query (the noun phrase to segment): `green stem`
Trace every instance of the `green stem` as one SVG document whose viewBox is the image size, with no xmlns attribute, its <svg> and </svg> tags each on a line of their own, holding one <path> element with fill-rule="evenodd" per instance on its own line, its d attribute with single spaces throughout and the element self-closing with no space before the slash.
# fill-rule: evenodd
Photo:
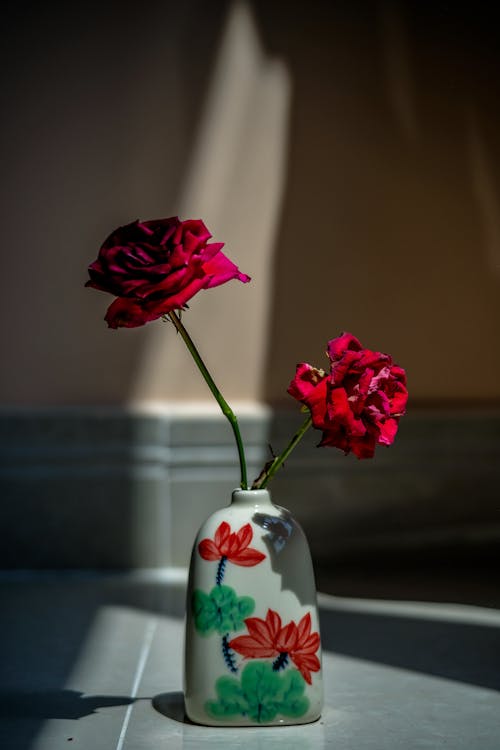
<svg viewBox="0 0 500 750">
<path fill-rule="evenodd" d="M 241 481 L 240 485 L 242 489 L 248 489 L 247 478 L 246 463 L 243 444 L 237 419 L 234 413 L 225 400 L 212 378 L 197 349 L 177 314 L 173 311 L 167 314 L 168 316 L 183 339 L 188 349 L 213 395 L 220 407 L 223 414 L 227 418 L 231 425 L 237 445 L 240 467 Z"/>
<path fill-rule="evenodd" d="M 293 437 L 283 452 L 267 464 L 264 469 L 254 482 L 251 489 L 264 489 L 275 474 L 281 467 L 300 441 L 312 424 L 312 418 L 310 414 Z"/>
</svg>

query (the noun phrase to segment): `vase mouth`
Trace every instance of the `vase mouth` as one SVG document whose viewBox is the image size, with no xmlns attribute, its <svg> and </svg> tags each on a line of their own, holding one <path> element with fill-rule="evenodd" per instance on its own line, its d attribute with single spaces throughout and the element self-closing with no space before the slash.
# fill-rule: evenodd
<svg viewBox="0 0 500 750">
<path fill-rule="evenodd" d="M 269 491 L 266 489 L 247 489 L 235 488 L 232 493 L 232 503 L 241 503 L 254 505 L 271 504 L 271 499 Z"/>
</svg>

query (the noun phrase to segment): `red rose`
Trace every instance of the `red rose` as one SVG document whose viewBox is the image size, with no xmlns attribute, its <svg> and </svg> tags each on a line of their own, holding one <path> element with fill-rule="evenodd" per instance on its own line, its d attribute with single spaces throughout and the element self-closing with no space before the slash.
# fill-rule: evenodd
<svg viewBox="0 0 500 750">
<path fill-rule="evenodd" d="M 191 298 L 200 290 L 220 285 L 235 278 L 245 283 L 251 279 L 241 272 L 221 251 L 224 243 L 207 243 L 211 235 L 201 220 L 180 221 L 177 217 L 147 221 L 136 221 L 115 230 L 106 240 L 99 251 L 98 258 L 89 267 L 90 280 L 85 285 L 114 294 L 118 298 L 109 306 L 105 319 L 111 328 L 140 326 L 176 309 L 182 309 Z"/>
<path fill-rule="evenodd" d="M 394 364 L 389 355 L 364 349 L 358 340 L 351 334 L 345 333 L 329 342 L 327 353 L 331 363 L 329 375 L 305 363 L 298 364 L 295 377 L 290 384 L 287 392 L 306 405 L 311 412 L 313 426 L 323 431 L 321 446 L 333 446 L 342 449 L 346 454 L 352 451 L 358 458 L 369 458 L 373 456 L 377 444 L 390 445 L 394 440 L 398 427 L 399 416 L 404 415 L 408 396 L 405 371 Z"/>
</svg>

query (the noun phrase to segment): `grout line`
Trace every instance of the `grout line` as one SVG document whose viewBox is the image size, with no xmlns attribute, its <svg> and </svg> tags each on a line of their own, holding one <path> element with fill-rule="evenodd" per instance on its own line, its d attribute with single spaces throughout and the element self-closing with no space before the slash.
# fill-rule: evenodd
<svg viewBox="0 0 500 750">
<path fill-rule="evenodd" d="M 153 639 L 157 626 L 157 620 L 155 619 L 149 622 L 146 628 L 137 666 L 132 687 L 131 698 L 135 699 L 150 651 Z M 116 748 L 116 750 L 122 750 L 134 702 L 131 702 L 127 708 Z"/>
</svg>

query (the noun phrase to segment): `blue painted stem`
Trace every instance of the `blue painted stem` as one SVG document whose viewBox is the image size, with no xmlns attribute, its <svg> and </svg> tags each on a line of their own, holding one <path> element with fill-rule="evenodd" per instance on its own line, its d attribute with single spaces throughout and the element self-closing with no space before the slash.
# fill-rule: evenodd
<svg viewBox="0 0 500 750">
<path fill-rule="evenodd" d="M 228 643 L 229 633 L 222 637 L 222 651 L 225 663 L 229 670 L 233 673 L 237 673 L 238 669 L 234 661 L 234 653 L 230 648 Z"/>
<path fill-rule="evenodd" d="M 223 556 L 222 556 L 217 569 L 216 578 L 216 583 L 219 587 L 220 586 L 223 580 L 225 572 L 225 569 L 227 561 L 227 557 Z"/>
<path fill-rule="evenodd" d="M 276 659 L 273 663 L 272 667 L 274 671 L 278 671 L 285 668 L 288 663 L 288 652 L 282 652 Z"/>
</svg>

